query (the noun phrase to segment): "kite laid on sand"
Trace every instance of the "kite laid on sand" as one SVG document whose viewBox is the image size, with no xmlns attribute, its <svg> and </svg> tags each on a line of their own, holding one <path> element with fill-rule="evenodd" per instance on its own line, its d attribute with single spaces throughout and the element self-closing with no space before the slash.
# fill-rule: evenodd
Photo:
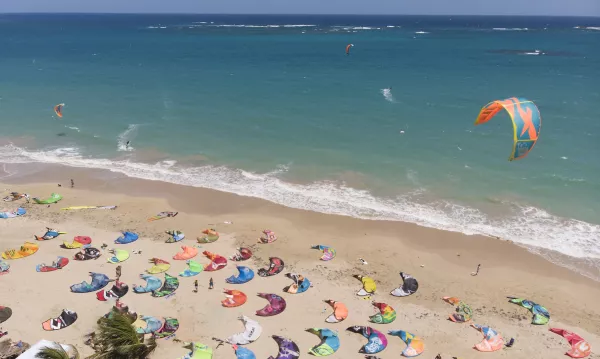
<svg viewBox="0 0 600 359">
<path fill-rule="evenodd" d="M 548 329 L 552 332 L 562 336 L 566 339 L 571 346 L 570 350 L 565 354 L 573 358 L 584 358 L 590 355 L 591 351 L 591 348 L 590 344 L 578 335 L 572 332 L 563 329 L 555 328 Z"/>
</svg>

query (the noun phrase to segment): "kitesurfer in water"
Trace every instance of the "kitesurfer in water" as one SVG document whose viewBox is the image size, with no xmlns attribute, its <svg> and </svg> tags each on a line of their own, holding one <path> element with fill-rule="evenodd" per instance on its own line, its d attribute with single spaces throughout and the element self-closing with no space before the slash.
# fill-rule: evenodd
<svg viewBox="0 0 600 359">
<path fill-rule="evenodd" d="M 126 149 L 129 149 L 130 143 L 129 139 L 126 143 Z"/>
</svg>

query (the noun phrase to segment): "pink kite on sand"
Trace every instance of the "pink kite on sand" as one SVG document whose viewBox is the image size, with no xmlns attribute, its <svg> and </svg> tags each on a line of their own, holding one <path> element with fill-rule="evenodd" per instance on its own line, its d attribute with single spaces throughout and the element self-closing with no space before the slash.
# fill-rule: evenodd
<svg viewBox="0 0 600 359">
<path fill-rule="evenodd" d="M 220 255 L 212 253 L 208 251 L 204 251 L 203 253 L 206 257 L 210 259 L 211 261 L 209 264 L 205 265 L 204 270 L 207 271 L 215 271 L 219 270 L 223 268 L 227 265 L 227 259 L 224 257 Z"/>
<path fill-rule="evenodd" d="M 562 336 L 566 339 L 571 346 L 571 349 L 565 354 L 573 358 L 584 358 L 590 355 L 591 351 L 591 347 L 590 344 L 578 335 L 569 331 L 563 329 L 555 328 L 548 329 L 552 332 Z"/>
<path fill-rule="evenodd" d="M 470 325 L 476 329 L 480 331 L 484 336 L 483 341 L 475 345 L 475 349 L 484 352 L 491 352 L 499 350 L 503 348 L 504 342 L 502 336 L 492 328 L 475 324 Z"/>
<path fill-rule="evenodd" d="M 173 259 L 178 260 L 186 260 L 190 259 L 194 257 L 198 254 L 198 249 L 194 247 L 182 246 L 182 252 L 178 252 L 174 257 L 173 255 Z"/>
<path fill-rule="evenodd" d="M 259 244 L 260 243 L 266 244 L 275 242 L 277 239 L 276 233 L 268 229 L 263 230 L 263 234 L 258 240 Z"/>
</svg>

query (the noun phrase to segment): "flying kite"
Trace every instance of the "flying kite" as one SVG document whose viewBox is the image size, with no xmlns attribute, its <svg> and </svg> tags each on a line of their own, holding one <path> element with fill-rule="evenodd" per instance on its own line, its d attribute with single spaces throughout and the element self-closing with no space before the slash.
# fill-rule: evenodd
<svg viewBox="0 0 600 359">
<path fill-rule="evenodd" d="M 350 49 L 355 45 L 353 44 L 348 44 L 346 47 L 346 55 L 349 55 L 350 53 Z"/>
<path fill-rule="evenodd" d="M 531 101 L 524 98 L 518 98 L 515 97 L 503 100 L 497 100 L 489 103 L 482 108 L 475 122 L 475 126 L 489 121 L 499 112 L 504 109 L 509 115 L 513 124 L 513 148 L 510 156 L 509 161 L 526 157 L 533 148 L 537 141 L 541 130 L 541 115 L 536 105 Z"/>
<path fill-rule="evenodd" d="M 62 103 L 55 106 L 54 105 L 54 110 L 56 114 L 59 118 L 62 118 L 63 116 L 62 112 L 63 108 L 65 105 L 66 104 Z"/>
</svg>

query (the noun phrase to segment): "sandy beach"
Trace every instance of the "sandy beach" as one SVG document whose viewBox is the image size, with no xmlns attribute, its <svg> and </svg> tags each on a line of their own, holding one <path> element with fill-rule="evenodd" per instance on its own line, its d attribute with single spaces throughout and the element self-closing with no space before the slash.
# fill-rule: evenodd
<svg viewBox="0 0 600 359">
<path fill-rule="evenodd" d="M 175 338 L 185 341 L 198 341 L 217 347 L 213 337 L 225 338 L 244 329 L 236 318 L 242 314 L 258 321 L 264 328 L 262 336 L 248 347 L 261 359 L 277 354 L 277 346 L 270 335 L 281 335 L 296 341 L 303 357 L 309 357 L 308 350 L 319 342 L 318 337 L 304 331 L 315 326 L 339 331 L 341 347 L 331 358 L 363 358 L 357 351 L 367 340 L 344 329 L 356 325 L 370 326 L 385 333 L 389 330 L 405 330 L 425 339 L 425 351 L 420 357 L 433 359 L 439 352 L 443 358 L 562 358 L 569 347 L 565 339 L 548 331 L 549 326 L 568 329 L 582 336 L 597 350 L 600 346 L 600 284 L 547 261 L 508 241 L 436 230 L 399 222 L 369 221 L 292 209 L 257 199 L 209 190 L 134 179 L 108 172 L 53 166 L 39 171 L 35 165 L 19 166 L 19 176 L 2 175 L 2 197 L 15 190 L 44 198 L 57 191 L 65 198 L 53 205 L 24 204 L 24 200 L 3 204 L 3 210 L 13 210 L 21 204 L 28 212 L 21 218 L 0 219 L 0 250 L 15 248 L 51 227 L 68 233 L 50 241 L 38 242 L 40 250 L 30 257 L 9 261 L 11 273 L 1 276 L 0 305 L 13 308 L 13 316 L 1 325 L 10 339 L 33 343 L 41 339 L 73 344 L 86 356 L 93 352 L 83 344 L 83 335 L 92 331 L 98 318 L 110 310 L 112 303 L 98 301 L 93 293 L 77 294 L 69 292 L 70 285 L 89 279 L 88 271 L 100 272 L 114 279 L 116 266 L 106 262 L 106 249 L 100 259 L 82 262 L 72 261 L 63 270 L 38 274 L 34 268 L 41 263 L 51 263 L 58 256 L 72 257 L 76 250 L 63 249 L 58 245 L 79 235 L 91 236 L 95 248 L 106 242 L 109 250 L 122 229 L 140 234 L 140 241 L 121 246 L 129 251 L 140 250 L 123 263 L 122 281 L 129 285 L 142 284 L 139 275 L 149 268 L 148 259 L 158 257 L 170 261 L 173 267 L 167 272 L 174 276 L 186 268 L 185 261 L 170 260 L 182 245 L 193 245 L 203 229 L 213 227 L 221 233 L 220 240 L 210 244 L 198 244 L 199 248 L 230 257 L 240 245 L 251 248 L 254 256 L 244 264 L 256 271 L 267 266 L 270 255 L 282 258 L 286 265 L 284 272 L 272 277 L 257 277 L 243 285 L 228 285 L 224 279 L 237 273 L 234 261 L 219 271 L 181 279 L 175 295 L 167 299 L 129 292 L 122 300 L 136 313 L 160 317 L 175 317 L 181 322 Z M 474 311 L 473 322 L 495 328 L 505 339 L 516 338 L 514 347 L 491 353 L 481 353 L 472 348 L 483 339 L 481 334 L 467 324 L 453 323 L 447 319 L 453 308 L 442 300 L 442 296 L 456 296 L 470 304 Z M 526 298 L 544 305 L 551 313 L 550 325 L 531 325 L 531 312 L 507 301 L 506 296 Z M 258 318 L 254 313 L 267 303 L 255 295 L 262 292 L 280 294 L 287 302 L 287 308 L 281 315 Z M 62 309 L 77 311 L 79 318 L 75 324 L 60 331 L 44 332 L 41 322 L 59 314 Z M 371 300 L 387 303 L 397 311 L 397 319 L 391 324 L 371 324 L 367 318 L 375 313 Z M 419 281 L 419 290 L 413 295 L 402 299 L 388 294 L 401 284 L 400 271 L 413 275 Z M 314 284 L 306 293 L 293 295 L 281 290 L 292 282 L 283 275 L 288 272 L 301 273 Z M 161 340 L 153 358 L 179 358 L 188 352 L 172 340 Z M 341 323 L 329 324 L 324 320 L 332 312 L 325 299 L 340 301 L 348 305 L 349 317 Z M 237 308 L 221 307 L 224 288 L 239 289 L 248 295 L 247 303 Z M 367 275 L 375 279 L 378 290 L 370 301 L 355 296 L 362 284 L 352 275 Z M 399 338 L 388 336 L 389 346 L 377 356 L 383 359 L 398 358 L 405 345 Z M 337 257 L 329 262 L 319 261 L 321 253 L 309 247 L 315 244 L 329 245 L 337 250 Z M 83 205 L 118 205 L 116 210 L 62 211 L 63 207 Z M 278 240 L 271 244 L 256 244 L 261 231 L 267 228 L 277 232 Z M 181 243 L 168 244 L 165 230 L 171 229 L 182 230 L 187 236 Z M 161 211 L 179 211 L 178 216 L 148 223 L 147 218 Z M 228 344 L 215 351 L 214 359 L 235 358 Z M 198 279 L 200 286 L 198 293 L 193 292 L 193 279 Z M 478 276 L 470 276 L 479 263 L 482 267 Z M 207 288 L 211 275 L 215 284 L 214 291 Z M 200 255 L 194 259 L 204 264 L 209 260 Z M 75 188 L 68 188 L 71 177 L 75 180 Z M 357 258 L 364 258 L 369 264 L 363 265 Z"/>
</svg>

